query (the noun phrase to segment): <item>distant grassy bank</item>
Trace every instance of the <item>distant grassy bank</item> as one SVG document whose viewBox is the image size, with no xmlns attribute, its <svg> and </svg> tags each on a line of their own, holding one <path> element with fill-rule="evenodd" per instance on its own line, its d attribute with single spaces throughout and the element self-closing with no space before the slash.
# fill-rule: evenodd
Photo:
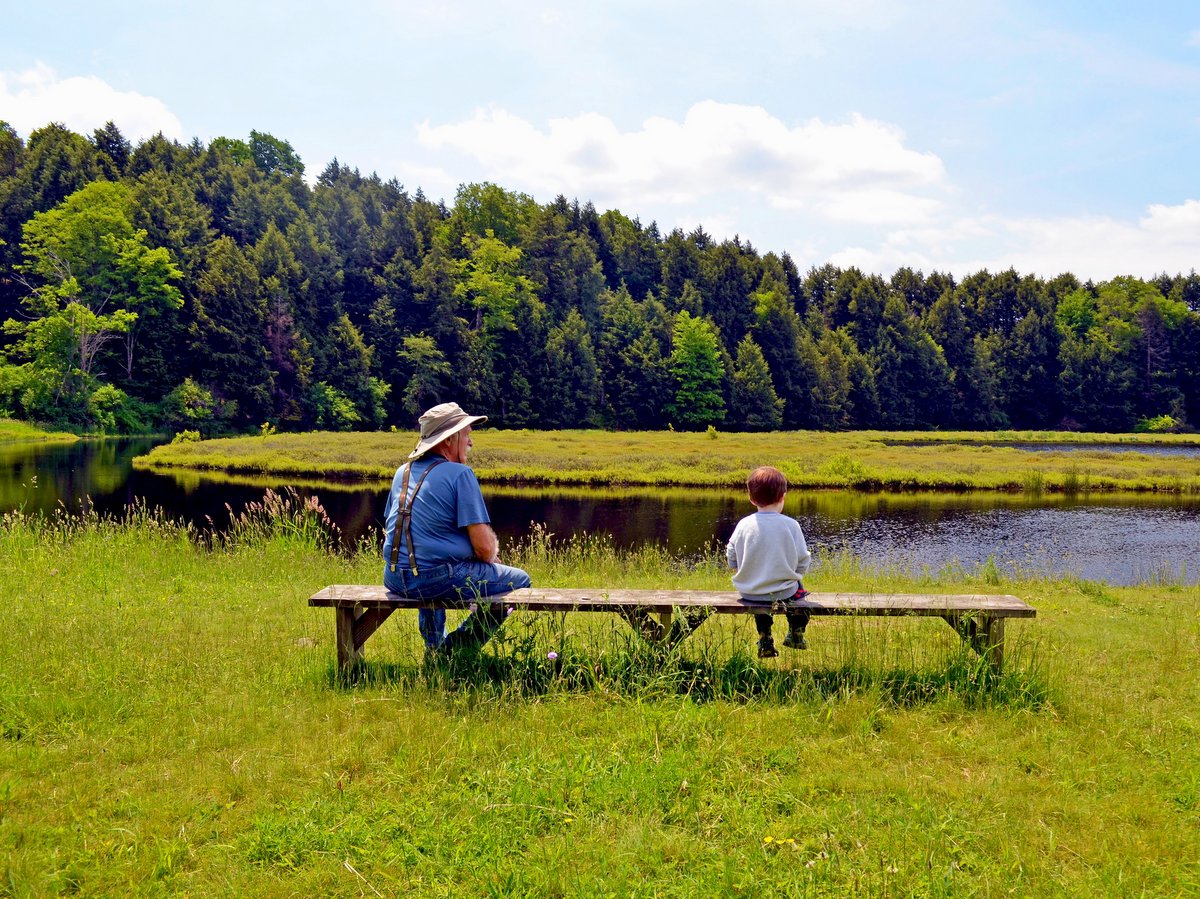
<svg viewBox="0 0 1200 899">
<path fill-rule="evenodd" d="M 888 490 L 971 490 L 1200 492 L 1200 455 L 1159 455 L 1128 451 L 1129 447 L 1200 446 L 1200 438 L 1188 435 L 1113 435 L 1048 432 L 793 432 L 766 434 L 574 431 L 501 431 L 484 429 L 476 432 L 472 464 L 482 482 L 572 485 L 738 487 L 752 467 L 770 463 L 783 470 L 794 487 Z M 303 478 L 390 479 L 416 441 L 412 433 L 313 433 L 217 439 L 162 445 L 134 461 L 137 467 L 194 469 Z M 1033 452 L 1016 447 L 1022 443 L 1062 445 L 1060 450 Z M 1106 446 L 1078 448 L 1084 443 Z"/>
<path fill-rule="evenodd" d="M 710 621 L 680 656 L 658 665 L 639 653 L 627 627 L 604 616 L 515 615 L 484 655 L 449 668 L 423 668 L 413 613 L 398 613 L 369 644 L 366 676 L 351 688 L 335 683 L 332 615 L 303 601 L 325 583 L 374 581 L 379 560 L 329 554 L 312 517 L 259 522 L 210 549 L 190 533 L 143 515 L 124 525 L 15 518 L 0 523 L 0 606 L 7 624 L 0 637 L 0 891 L 3 895 L 472 896 L 921 895 L 1186 895 L 1200 879 L 1195 847 L 1200 826 L 1200 587 L 1115 588 L 1071 580 L 1001 581 L 993 570 L 943 572 L 917 581 L 841 559 L 820 564 L 809 586 L 826 589 L 1016 592 L 1038 608 L 1039 618 L 1010 626 L 1011 665 L 1004 681 L 989 683 L 949 629 L 937 621 L 816 621 L 810 629 L 812 649 L 763 664 L 752 658 L 748 622 Z M 597 541 L 555 548 L 537 537 L 504 553 L 544 583 L 725 587 L 717 560 L 686 563 L 652 549 L 624 555 Z"/>
<path fill-rule="evenodd" d="M 37 425 L 11 419 L 0 419 L 0 443 L 11 442 L 73 442 L 79 440 L 79 436 L 69 433 L 48 431 Z"/>
</svg>

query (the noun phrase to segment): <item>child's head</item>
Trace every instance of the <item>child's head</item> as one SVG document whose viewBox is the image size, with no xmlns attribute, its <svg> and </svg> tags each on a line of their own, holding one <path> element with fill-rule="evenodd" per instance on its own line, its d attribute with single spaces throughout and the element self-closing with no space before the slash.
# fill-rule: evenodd
<svg viewBox="0 0 1200 899">
<path fill-rule="evenodd" d="M 778 469 L 768 466 L 762 466 L 752 471 L 747 480 L 747 488 L 751 502 L 757 507 L 763 507 L 772 505 L 782 500 L 787 491 L 787 479 Z"/>
</svg>

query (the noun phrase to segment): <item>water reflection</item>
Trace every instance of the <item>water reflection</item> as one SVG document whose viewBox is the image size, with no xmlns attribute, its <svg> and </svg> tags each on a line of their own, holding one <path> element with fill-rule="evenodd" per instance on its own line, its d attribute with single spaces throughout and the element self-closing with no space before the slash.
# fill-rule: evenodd
<svg viewBox="0 0 1200 899">
<path fill-rule="evenodd" d="M 1112 495 L 1030 497 L 1024 494 L 960 493 L 873 494 L 844 491 L 791 492 L 785 511 L 801 520 L 816 554 L 818 579 L 820 560 L 844 549 L 882 564 L 917 570 L 960 563 L 970 569 L 991 557 L 1001 568 L 1072 573 L 1113 583 L 1131 583 L 1151 579 L 1199 581 L 1200 498 Z M 296 486 L 303 496 L 316 494 L 351 544 L 361 539 L 377 542 L 387 484 L 307 483 L 186 472 L 164 475 L 132 470 L 131 459 L 148 451 L 154 440 L 115 440 L 66 445 L 0 445 L 0 510 L 77 511 L 86 504 L 105 514 L 121 515 L 131 503 L 141 502 L 200 526 L 226 527 L 230 512 L 261 498 L 266 487 Z M 679 554 L 693 554 L 724 543 L 739 518 L 752 510 L 741 491 L 682 489 L 586 489 L 484 487 L 497 529 L 505 541 L 522 538 L 536 522 L 561 539 L 576 534 L 608 534 L 619 547 L 658 543 Z"/>
</svg>

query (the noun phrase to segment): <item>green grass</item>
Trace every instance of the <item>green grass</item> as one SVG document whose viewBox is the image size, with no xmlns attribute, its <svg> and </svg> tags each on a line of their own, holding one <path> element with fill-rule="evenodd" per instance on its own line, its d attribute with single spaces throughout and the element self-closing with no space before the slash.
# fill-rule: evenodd
<svg viewBox="0 0 1200 899">
<path fill-rule="evenodd" d="M 1200 886 L 1200 678 L 1200 588 L 1168 585 L 1121 588 L 1074 580 L 1003 580 L 995 569 L 929 571 L 915 578 L 841 557 L 822 561 L 808 582 L 815 589 L 1017 593 L 1038 608 L 1038 619 L 1009 625 L 1010 663 L 1003 679 L 990 678 L 944 624 L 931 620 L 818 619 L 809 627 L 811 650 L 763 663 L 751 657 L 753 627 L 731 616 L 707 623 L 676 655 L 659 661 L 641 650 L 624 626 L 601 615 L 514 615 L 482 657 L 424 668 L 413 613 L 397 613 L 368 644 L 365 671 L 350 685 L 335 678 L 332 614 L 305 606 L 304 597 L 329 582 L 374 582 L 380 570 L 372 552 L 346 557 L 327 552 L 319 513 L 263 505 L 224 543 L 137 514 L 129 525 L 8 517 L 0 525 L 0 873 L 0 895 L 412 896 L 994 896 L 1195 895 Z M 504 557 L 528 566 L 538 584 L 726 587 L 728 577 L 713 558 L 677 559 L 655 549 L 623 554 L 600 540 L 555 544 L 536 533 Z"/>
<path fill-rule="evenodd" d="M 0 418 L 0 443 L 9 442 L 73 442 L 80 439 L 77 435 L 68 433 L 48 431 L 38 425 L 16 420 Z"/>
<path fill-rule="evenodd" d="M 1089 435 L 1031 432 L 888 433 L 883 432 L 738 434 L 578 431 L 477 431 L 472 464 L 482 482 L 496 483 L 562 485 L 740 487 L 750 469 L 763 464 L 777 465 L 797 488 L 852 488 L 876 490 L 996 490 L 1068 493 L 1119 491 L 1200 493 L 1200 457 L 1069 448 L 1085 441 L 1120 445 L 1197 445 L 1194 435 Z M 134 461 L 139 468 L 186 469 L 295 478 L 390 479 L 415 442 L 410 433 L 340 433 L 320 432 L 220 439 L 163 445 Z M 1063 443 L 1063 450 L 1035 453 L 1005 445 L 1027 441 Z"/>
</svg>

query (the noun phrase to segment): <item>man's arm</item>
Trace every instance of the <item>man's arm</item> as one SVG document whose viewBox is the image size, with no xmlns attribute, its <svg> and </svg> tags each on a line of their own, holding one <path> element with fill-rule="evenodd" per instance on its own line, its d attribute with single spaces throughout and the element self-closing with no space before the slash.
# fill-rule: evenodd
<svg viewBox="0 0 1200 899">
<path fill-rule="evenodd" d="M 468 535 L 475 557 L 484 562 L 493 563 L 498 562 L 498 539 L 493 529 L 488 524 L 480 523 L 467 526 Z"/>
</svg>

